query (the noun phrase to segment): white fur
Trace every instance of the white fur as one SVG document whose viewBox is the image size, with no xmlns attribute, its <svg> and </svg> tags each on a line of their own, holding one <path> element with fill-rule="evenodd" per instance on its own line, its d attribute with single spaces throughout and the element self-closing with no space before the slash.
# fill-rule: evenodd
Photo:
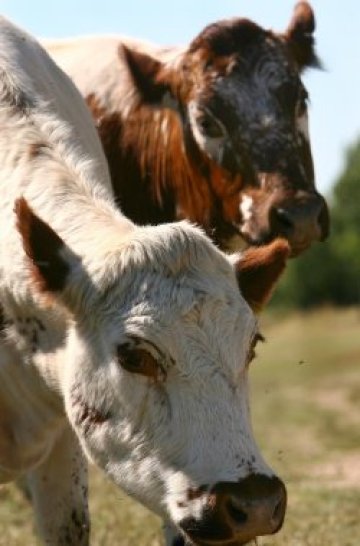
<svg viewBox="0 0 360 546">
<path fill-rule="evenodd" d="M 56 40 L 42 40 L 42 45 L 56 62 L 72 79 L 84 97 L 91 95 L 96 89 L 96 98 L 100 101 L 100 105 L 105 106 L 113 111 L 120 111 L 126 119 L 126 111 L 136 98 L 136 91 L 125 62 L 120 62 L 121 52 L 120 45 L 124 44 L 134 50 L 146 53 L 176 66 L 184 50 L 183 47 L 162 48 L 149 42 L 137 40 L 125 36 L 113 35 L 104 35 Z M 121 81 L 121 92 L 119 92 L 119 81 Z"/>
<path fill-rule="evenodd" d="M 88 112 L 72 84 L 30 37 L 0 18 L 0 63 L 2 74 L 0 93 L 0 182 L 1 192 L 0 295 L 7 317 L 15 321 L 8 327 L 0 358 L 0 483 L 26 473 L 37 515 L 39 528 L 46 544 L 63 544 L 67 535 L 71 544 L 88 545 L 88 521 L 86 495 L 86 467 L 82 453 L 97 464 L 112 480 L 157 513 L 176 524 L 183 516 L 199 517 L 203 500 L 186 501 L 187 489 L 224 481 L 236 481 L 254 471 L 272 476 L 253 440 L 249 417 L 246 361 L 251 340 L 257 328 L 255 317 L 240 294 L 232 266 L 200 230 L 184 222 L 154 227 L 136 227 L 120 213 L 113 202 L 106 164 Z M 14 201 L 23 195 L 35 212 L 57 232 L 65 242 L 61 254 L 70 270 L 64 289 L 53 303 L 44 300 L 33 283 L 19 233 L 15 228 Z M 139 337 L 161 355 L 167 378 L 158 383 L 124 370 L 117 359 L 117 346 Z M 85 406 L 106 416 L 103 422 L 91 423 Z M 44 149 L 37 158 L 31 156 L 32 147 L 40 143 Z M 23 96 L 23 100 L 14 106 L 14 96 Z"/>
<path fill-rule="evenodd" d="M 240 206 L 240 211 L 242 215 L 244 222 L 248 222 L 252 217 L 253 213 L 253 199 L 249 196 L 245 194 L 244 194 L 241 201 Z"/>
</svg>

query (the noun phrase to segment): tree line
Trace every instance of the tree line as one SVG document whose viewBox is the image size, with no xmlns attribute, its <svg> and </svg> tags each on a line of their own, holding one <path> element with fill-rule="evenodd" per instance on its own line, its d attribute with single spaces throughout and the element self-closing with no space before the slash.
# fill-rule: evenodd
<svg viewBox="0 0 360 546">
<path fill-rule="evenodd" d="M 344 169 L 337 180 L 329 197 L 328 202 L 330 206 L 331 224 L 330 238 L 324 243 L 316 244 L 302 256 L 291 261 L 280 285 L 273 299 L 273 306 L 295 308 L 308 308 L 316 306 L 329 304 L 342 306 L 360 304 L 360 138 L 346 151 Z"/>
</svg>

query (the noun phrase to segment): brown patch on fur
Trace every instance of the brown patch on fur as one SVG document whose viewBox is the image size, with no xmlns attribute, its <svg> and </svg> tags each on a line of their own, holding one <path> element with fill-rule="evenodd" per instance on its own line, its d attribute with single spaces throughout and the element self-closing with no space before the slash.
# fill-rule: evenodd
<svg viewBox="0 0 360 546">
<path fill-rule="evenodd" d="M 24 250 L 30 261 L 30 266 L 33 279 L 38 288 L 42 292 L 56 292 L 64 289 L 69 271 L 69 266 L 61 256 L 60 252 L 64 247 L 64 242 L 48 225 L 35 215 L 25 199 L 21 198 L 15 201 L 15 213 L 17 217 L 17 228 L 22 238 Z"/>
<path fill-rule="evenodd" d="M 31 159 L 35 159 L 41 155 L 42 155 L 45 150 L 47 147 L 47 145 L 41 142 L 36 142 L 38 143 L 34 143 L 30 144 L 28 152 L 29 154 L 29 158 Z"/>
<path fill-rule="evenodd" d="M 239 52 L 243 48 L 249 47 L 254 41 L 258 40 L 265 35 L 265 31 L 255 23 L 245 18 L 235 19 L 223 20 L 209 25 L 191 42 L 188 52 L 192 53 L 200 49 L 206 50 L 206 55 L 211 58 L 225 57 L 234 53 L 235 45 Z"/>
<path fill-rule="evenodd" d="M 316 55 L 314 48 L 315 43 L 313 35 L 315 28 L 315 19 L 313 11 L 310 5 L 306 1 L 301 1 L 296 4 L 293 15 L 285 35 L 289 48 L 293 57 L 296 61 L 300 69 L 310 66 L 320 67 L 321 63 Z"/>
<path fill-rule="evenodd" d="M 237 264 L 237 274 L 241 292 L 250 306 L 255 312 L 259 312 L 270 298 L 276 284 L 278 280 L 285 268 L 287 260 L 290 254 L 290 247 L 288 242 L 283 239 L 277 239 L 268 245 L 261 247 L 252 247 L 245 251 Z"/>
<path fill-rule="evenodd" d="M 237 233 L 233 225 L 240 221 L 239 204 L 242 181 L 241 175 L 234 177 L 201 153 L 192 139 L 184 148 L 184 134 L 178 115 L 170 110 L 162 110 L 155 113 L 153 109 L 142 104 L 123 123 L 119 114 L 106 112 L 93 93 L 86 100 L 95 120 L 109 166 L 115 196 L 123 212 L 136 223 L 145 224 L 157 224 L 176 220 L 187 219 L 202 226 L 211 237 L 219 242 Z"/>
<path fill-rule="evenodd" d="M 240 235 L 241 221 L 240 203 L 244 189 L 256 192 L 261 206 L 255 210 L 251 236 L 244 232 L 241 236 L 251 244 L 262 244 L 278 235 L 290 238 L 288 226 L 278 222 L 272 231 L 270 206 L 282 191 L 284 200 L 289 201 L 298 189 L 305 189 L 315 193 L 313 166 L 309 143 L 304 142 L 296 151 L 293 165 L 284 151 L 286 165 L 280 169 L 276 155 L 269 152 L 268 165 L 263 168 L 271 173 L 272 187 L 265 190 L 260 187 L 255 171 L 257 167 L 245 145 L 230 157 L 220 165 L 200 149 L 193 136 L 185 112 L 190 100 L 199 95 L 206 101 L 211 98 L 217 80 L 225 78 L 256 50 L 258 55 L 271 53 L 271 48 L 278 48 L 295 74 L 303 63 L 311 64 L 315 58 L 313 34 L 315 26 L 312 10 L 306 2 L 301 2 L 296 8 L 287 32 L 281 35 L 265 30 L 246 18 L 220 21 L 205 28 L 191 43 L 183 56 L 178 58 L 176 68 L 149 55 L 121 44 L 118 50 L 119 61 L 124 65 L 133 81 L 133 98 L 129 98 L 126 114 L 106 108 L 94 92 L 85 97 L 95 120 L 109 166 L 115 197 L 124 214 L 139 224 L 159 224 L 185 218 L 202 226 L 209 236 L 225 250 L 232 238 Z M 315 228 L 312 234 L 307 233 L 308 245 L 319 236 Z M 287 95 L 282 98 L 284 110 L 295 105 L 286 103 Z M 174 104 L 167 104 L 166 97 L 171 97 Z M 303 251 L 307 245 L 303 245 L 296 250 Z M 297 231 L 302 235 L 300 226 Z"/>
<path fill-rule="evenodd" d="M 168 84 L 162 81 L 162 63 L 153 58 L 138 51 L 130 49 L 123 44 L 120 44 L 118 51 L 120 58 L 124 57 L 136 88 L 142 95 L 143 99 L 149 104 L 162 102 L 164 95 L 170 91 Z"/>
<path fill-rule="evenodd" d="M 92 427 L 105 423 L 110 417 L 110 413 L 108 412 L 104 413 L 98 409 L 86 403 L 82 396 L 79 393 L 77 388 L 74 388 L 71 394 L 71 400 L 72 406 L 75 412 L 75 425 L 79 427 L 87 434 Z"/>
</svg>

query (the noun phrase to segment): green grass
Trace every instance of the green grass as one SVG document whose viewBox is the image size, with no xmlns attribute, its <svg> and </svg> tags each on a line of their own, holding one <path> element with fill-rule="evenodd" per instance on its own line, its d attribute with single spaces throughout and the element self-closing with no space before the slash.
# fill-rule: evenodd
<svg viewBox="0 0 360 546">
<path fill-rule="evenodd" d="M 360 546 L 360 310 L 347 310 L 324 310 L 309 314 L 295 314 L 289 317 L 265 316 L 262 320 L 262 329 L 268 341 L 258 349 L 258 357 L 251 367 L 252 409 L 256 438 L 267 460 L 288 485 L 289 503 L 286 522 L 282 531 L 273 537 L 259 539 L 259 546 Z M 92 546 L 161 546 L 160 521 L 139 505 L 129 500 L 97 471 L 91 470 Z M 0 489 L 0 546 L 38 546 L 33 526 L 31 510 L 16 489 L 10 486 Z"/>
</svg>

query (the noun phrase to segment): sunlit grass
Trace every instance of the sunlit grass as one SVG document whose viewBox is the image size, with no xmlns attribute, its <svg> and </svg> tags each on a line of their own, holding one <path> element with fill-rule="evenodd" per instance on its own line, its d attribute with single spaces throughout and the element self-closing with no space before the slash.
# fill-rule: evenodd
<svg viewBox="0 0 360 546">
<path fill-rule="evenodd" d="M 284 318 L 280 316 L 265 316 L 262 321 L 267 342 L 258 349 L 258 358 L 251 367 L 252 409 L 256 437 L 267 460 L 286 482 L 289 495 L 289 507 L 284 528 L 277 536 L 258 539 L 259 546 L 360 546 L 360 310 L 346 310 L 325 310 L 310 314 L 298 314 Z M 92 546 L 162 546 L 159 520 L 137 504 L 129 500 L 97 471 L 91 471 Z M 13 487 L 0 488 L 0 546 L 38 546 L 34 532 L 31 511 L 28 505 Z"/>
</svg>

